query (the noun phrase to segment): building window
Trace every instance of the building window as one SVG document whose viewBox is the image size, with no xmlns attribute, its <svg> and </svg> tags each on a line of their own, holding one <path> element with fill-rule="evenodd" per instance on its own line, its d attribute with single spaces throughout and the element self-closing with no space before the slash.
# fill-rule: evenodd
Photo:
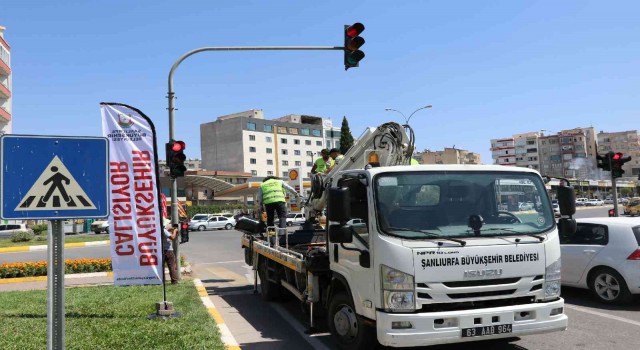
<svg viewBox="0 0 640 350">
<path fill-rule="evenodd" d="M 257 171 L 255 170 L 251 170 L 252 177 L 253 176 L 257 176 Z"/>
<path fill-rule="evenodd" d="M 320 137 L 321 135 L 321 130 L 315 129 L 312 130 L 312 135 L 315 136 L 316 136 Z"/>
<path fill-rule="evenodd" d="M 313 162 L 308 161 L 307 160 L 306 165 L 310 167 L 313 166 Z"/>
<path fill-rule="evenodd" d="M 252 122 L 247 122 L 247 128 L 248 130 L 252 130 L 255 131 L 256 129 L 256 124 Z"/>
<path fill-rule="evenodd" d="M 267 165 L 273 165 L 273 160 L 269 159 L 267 161 Z"/>
<path fill-rule="evenodd" d="M 267 175 L 269 176 L 273 176 L 273 171 L 267 171 Z"/>
<path fill-rule="evenodd" d="M 264 124 L 263 129 L 263 131 L 268 132 L 273 132 L 273 126 L 268 124 Z"/>
<path fill-rule="evenodd" d="M 265 139 L 266 142 L 272 142 L 272 137 L 270 136 L 266 136 Z"/>
<path fill-rule="evenodd" d="M 287 177 L 288 176 L 288 172 L 287 171 L 283 171 L 282 173 L 282 177 Z"/>
<path fill-rule="evenodd" d="M 301 151 L 299 150 L 294 150 L 294 155 L 298 156 L 301 155 Z"/>
<path fill-rule="evenodd" d="M 285 134 L 287 133 L 287 128 L 285 127 L 278 127 L 278 133 Z"/>
<path fill-rule="evenodd" d="M 266 148 L 266 153 L 268 154 L 272 154 L 273 152 L 272 153 L 272 148 Z"/>
<path fill-rule="evenodd" d="M 295 161 L 295 166 L 301 166 L 301 161 Z"/>
<path fill-rule="evenodd" d="M 300 140 L 298 139 L 294 139 L 294 143 L 295 145 L 299 145 L 300 144 Z"/>
<path fill-rule="evenodd" d="M 316 141 L 316 146 L 317 146 L 321 147 L 322 145 L 322 141 Z"/>
<path fill-rule="evenodd" d="M 305 135 L 306 136 L 310 135 L 310 129 L 306 128 L 302 128 L 301 131 L 301 135 Z"/>
<path fill-rule="evenodd" d="M 329 150 L 331 147 L 331 141 L 329 140 L 327 140 L 326 146 Z"/>
<path fill-rule="evenodd" d="M 281 152 L 282 155 L 288 155 L 288 151 L 286 149 L 282 149 Z"/>
<path fill-rule="evenodd" d="M 311 140 L 305 140 L 305 145 L 311 145 L 312 144 Z"/>
<path fill-rule="evenodd" d="M 282 160 L 282 165 L 284 166 L 288 166 L 289 164 L 290 163 L 286 160 Z"/>
<path fill-rule="evenodd" d="M 249 135 L 249 140 L 251 141 L 255 141 L 256 140 L 255 135 Z"/>
<path fill-rule="evenodd" d="M 289 128 L 289 133 L 292 134 L 297 135 L 298 133 L 298 129 L 296 128 Z"/>
<path fill-rule="evenodd" d="M 281 143 L 283 144 L 287 144 L 287 139 L 285 138 L 281 138 Z"/>
<path fill-rule="evenodd" d="M 256 151 L 256 147 L 249 147 L 249 151 L 253 153 L 257 152 Z"/>
<path fill-rule="evenodd" d="M 255 158 L 251 158 L 250 160 L 250 164 L 256 164 L 257 162 Z"/>
<path fill-rule="evenodd" d="M 312 151 L 308 151 L 306 152 L 307 156 L 313 156 L 313 152 Z"/>
</svg>

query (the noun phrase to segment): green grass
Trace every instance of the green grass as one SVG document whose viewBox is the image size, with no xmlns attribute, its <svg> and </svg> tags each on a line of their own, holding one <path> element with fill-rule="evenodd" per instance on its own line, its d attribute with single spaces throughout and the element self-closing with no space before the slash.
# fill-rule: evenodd
<svg viewBox="0 0 640 350">
<path fill-rule="evenodd" d="M 168 320 L 148 320 L 147 316 L 155 311 L 155 303 L 162 300 L 162 286 L 133 286 L 123 287 L 107 286 L 66 288 L 65 293 L 65 305 L 66 349 L 115 349 L 119 350 L 136 349 L 224 349 L 218 330 L 201 301 L 191 281 L 183 281 L 179 285 L 167 285 L 167 299 L 174 303 L 175 310 L 182 313 L 182 317 Z M 47 329 L 46 291 L 0 292 L 0 349 L 6 350 L 11 349 L 27 350 L 32 349 L 46 349 Z"/>
<path fill-rule="evenodd" d="M 91 242 L 92 241 L 102 241 L 109 240 L 109 235 L 95 235 L 91 235 L 73 236 L 65 236 L 65 243 Z M 47 240 L 39 241 L 35 240 L 35 238 L 30 241 L 26 242 L 13 242 L 8 238 L 0 238 L 0 248 L 7 247 L 25 246 L 40 245 L 47 245 Z M 41 236 L 46 238 L 46 235 Z"/>
</svg>

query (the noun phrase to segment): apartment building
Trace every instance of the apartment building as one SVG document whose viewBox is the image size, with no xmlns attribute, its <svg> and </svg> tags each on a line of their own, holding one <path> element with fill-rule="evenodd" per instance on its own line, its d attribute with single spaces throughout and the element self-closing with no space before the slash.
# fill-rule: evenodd
<svg viewBox="0 0 640 350">
<path fill-rule="evenodd" d="M 632 156 L 631 161 L 627 162 L 623 167 L 625 177 L 637 176 L 640 175 L 640 138 L 637 130 L 628 130 L 630 131 L 612 132 L 601 132 L 597 134 L 598 151 L 602 156 L 610 151 L 623 153 L 626 156 Z"/>
<path fill-rule="evenodd" d="M 470 164 L 477 165 L 481 164 L 480 155 L 476 153 L 461 149 L 453 148 L 446 148 L 442 151 L 434 151 L 426 150 L 422 152 L 419 152 L 413 156 L 421 164 Z"/>
<path fill-rule="evenodd" d="M 12 88 L 10 48 L 4 37 L 5 27 L 0 26 L 0 134 L 7 134 L 12 132 L 12 113 L 11 115 L 12 96 L 11 92 Z"/>
<path fill-rule="evenodd" d="M 596 165 L 596 142 L 595 131 L 593 127 L 586 128 L 578 128 L 563 130 L 553 135 L 540 136 L 539 141 L 539 150 L 540 172 L 545 175 L 573 178 L 590 179 L 598 179 L 602 176 Z"/>
<path fill-rule="evenodd" d="M 499 139 L 491 139 L 491 150 L 492 154 L 493 164 L 509 166 L 515 166 L 516 164 L 515 146 L 513 138 L 503 138 Z"/>
<path fill-rule="evenodd" d="M 516 160 L 515 166 L 524 167 L 539 170 L 540 168 L 540 163 L 538 151 L 540 132 L 530 132 L 526 133 L 513 135 Z"/>
<path fill-rule="evenodd" d="M 201 160 L 197 159 L 189 159 L 185 160 L 184 164 L 187 169 L 187 171 L 193 171 L 204 170 L 201 166 Z M 161 171 L 162 172 L 168 172 L 168 168 L 166 164 L 166 160 L 158 160 L 158 164 Z"/>
<path fill-rule="evenodd" d="M 219 170 L 250 173 L 255 177 L 263 177 L 271 175 L 282 177 L 287 176 L 289 168 L 302 167 L 305 178 L 309 178 L 311 168 L 321 149 L 326 148 L 330 140 L 332 147 L 336 141 L 336 137 L 326 138 L 326 130 L 334 130 L 329 122 L 324 118 L 306 115 L 289 115 L 271 120 L 265 120 L 263 111 L 257 109 L 221 116 L 212 122 L 201 124 L 200 129 L 202 164 L 202 168 L 209 170 Z"/>
</svg>

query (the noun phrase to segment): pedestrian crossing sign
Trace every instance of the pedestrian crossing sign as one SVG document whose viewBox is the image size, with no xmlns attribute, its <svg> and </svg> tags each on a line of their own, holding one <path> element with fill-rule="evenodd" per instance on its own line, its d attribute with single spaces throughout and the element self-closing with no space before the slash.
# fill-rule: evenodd
<svg viewBox="0 0 640 350">
<path fill-rule="evenodd" d="M 2 148 L 1 159 L 1 215 L 3 219 L 52 219 L 95 218 L 106 217 L 108 213 L 108 143 L 107 138 L 87 137 L 4 135 L 0 142 Z"/>
</svg>

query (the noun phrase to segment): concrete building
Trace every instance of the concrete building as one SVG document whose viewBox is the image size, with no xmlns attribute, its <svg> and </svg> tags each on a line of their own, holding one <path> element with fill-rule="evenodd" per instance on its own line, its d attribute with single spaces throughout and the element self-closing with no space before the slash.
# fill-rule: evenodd
<svg viewBox="0 0 640 350">
<path fill-rule="evenodd" d="M 465 150 L 454 148 L 446 148 L 442 151 L 434 151 L 426 150 L 415 155 L 416 160 L 422 164 L 472 164 L 477 165 L 481 164 L 480 155 L 476 153 Z"/>
<path fill-rule="evenodd" d="M 12 132 L 12 96 L 11 92 L 12 88 L 11 66 L 10 53 L 10 47 L 4 37 L 5 27 L 0 26 L 0 134 L 8 134 Z"/>
<path fill-rule="evenodd" d="M 202 169 L 201 164 L 201 160 L 197 159 L 187 159 L 184 164 L 187 169 L 187 171 L 194 171 L 205 170 L 207 169 Z M 166 160 L 162 159 L 164 160 L 159 160 L 158 162 L 161 172 L 168 172 L 168 169 L 166 165 Z"/>
<path fill-rule="evenodd" d="M 610 151 L 623 153 L 626 156 L 631 156 L 631 161 L 624 164 L 623 169 L 625 172 L 624 177 L 638 177 L 640 174 L 640 138 L 637 130 L 628 130 L 630 131 L 614 132 L 601 132 L 597 134 L 598 147 L 598 151 L 602 156 Z"/>
<path fill-rule="evenodd" d="M 529 168 L 539 170 L 540 168 L 540 164 L 538 150 L 538 143 L 541 132 L 529 132 L 527 133 L 513 135 L 516 158 L 516 166 Z"/>
<path fill-rule="evenodd" d="M 493 163 L 497 165 L 514 166 L 516 165 L 516 160 L 514 138 L 501 138 L 499 139 L 491 139 L 491 147 Z"/>
<path fill-rule="evenodd" d="M 202 161 L 201 165 L 203 169 L 250 173 L 255 177 L 263 177 L 271 175 L 282 177 L 286 177 L 289 169 L 302 166 L 305 179 L 309 178 L 311 168 L 320 150 L 336 142 L 335 131 L 334 136 L 327 139 L 326 131 L 333 130 L 332 126 L 327 120 L 320 117 L 294 114 L 271 120 L 265 120 L 263 110 L 255 109 L 247 111 L 219 117 L 213 122 L 201 124 L 200 129 Z"/>
<path fill-rule="evenodd" d="M 539 151 L 540 171 L 543 175 L 585 179 L 601 179 L 601 174 L 596 165 L 596 142 L 595 131 L 593 127 L 586 128 L 578 128 L 563 130 L 553 135 L 541 136 L 539 139 Z"/>
</svg>

